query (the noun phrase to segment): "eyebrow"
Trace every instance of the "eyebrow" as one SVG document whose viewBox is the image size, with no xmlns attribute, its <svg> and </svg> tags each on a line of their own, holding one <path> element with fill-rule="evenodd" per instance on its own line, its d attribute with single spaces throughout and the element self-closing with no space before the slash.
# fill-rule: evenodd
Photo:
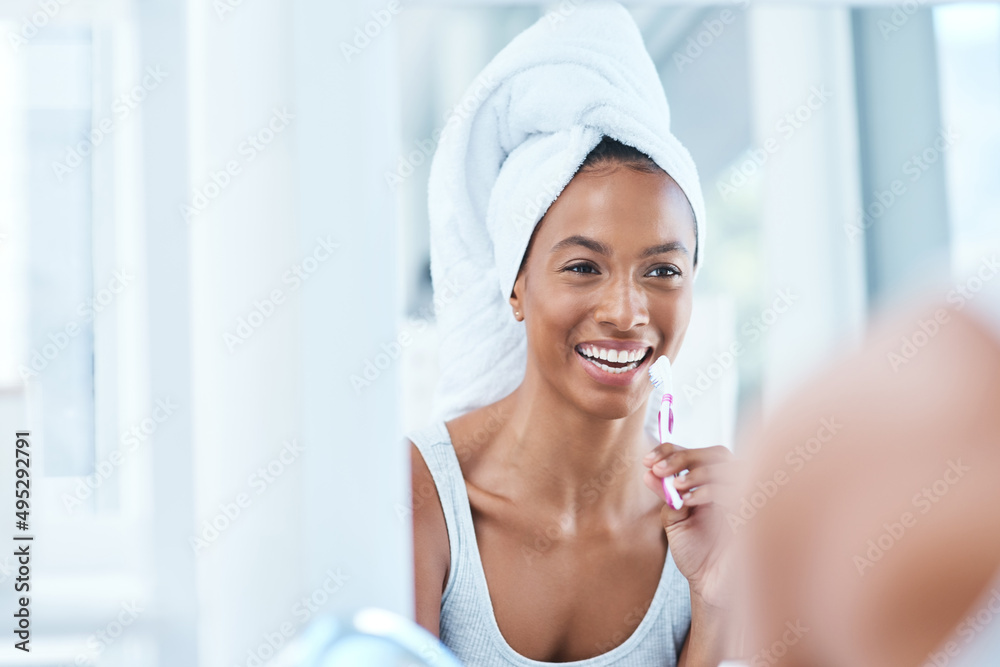
<svg viewBox="0 0 1000 667">
<path fill-rule="evenodd" d="M 551 248 L 550 253 L 553 253 L 565 248 L 577 246 L 583 247 L 605 256 L 612 255 L 608 246 L 594 239 L 579 235 L 573 235 L 562 240 L 557 243 Z M 670 242 L 649 247 L 643 251 L 640 257 L 644 258 L 680 250 L 686 255 L 690 254 L 685 245 L 680 242 Z"/>
<path fill-rule="evenodd" d="M 647 248 L 640 257 L 645 258 L 660 254 L 667 253 L 679 250 L 686 255 L 690 254 L 684 244 L 680 242 L 668 242 Z"/>
<path fill-rule="evenodd" d="M 607 256 L 611 254 L 610 249 L 604 244 L 596 240 L 580 235 L 573 235 L 562 240 L 557 243 L 551 248 L 550 253 L 553 253 L 564 248 L 576 246 L 581 246 L 602 255 Z"/>
</svg>

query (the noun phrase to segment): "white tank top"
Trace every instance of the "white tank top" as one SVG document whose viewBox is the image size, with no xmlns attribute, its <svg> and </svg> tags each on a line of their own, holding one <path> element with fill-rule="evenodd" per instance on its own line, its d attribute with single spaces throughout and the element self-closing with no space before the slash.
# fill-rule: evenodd
<svg viewBox="0 0 1000 667">
<path fill-rule="evenodd" d="M 669 547 L 654 597 L 642 620 L 626 640 L 609 651 L 585 660 L 553 663 L 533 660 L 518 653 L 506 643 L 497 625 L 478 548 L 465 481 L 445 423 L 441 421 L 410 435 L 431 473 L 441 501 L 450 544 L 451 567 L 442 599 L 440 622 L 440 638 L 467 667 L 496 667 L 505 666 L 528 667 L 675 667 L 690 626 L 690 602 L 688 582 L 676 568 Z"/>
</svg>

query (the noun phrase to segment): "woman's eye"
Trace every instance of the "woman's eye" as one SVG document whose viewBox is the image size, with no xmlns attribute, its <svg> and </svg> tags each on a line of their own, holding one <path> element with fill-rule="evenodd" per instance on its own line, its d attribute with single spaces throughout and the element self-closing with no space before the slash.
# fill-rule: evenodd
<svg viewBox="0 0 1000 667">
<path fill-rule="evenodd" d="M 585 274 L 594 274 L 599 273 L 593 264 L 587 263 L 576 263 L 568 266 L 563 270 Z"/>
<path fill-rule="evenodd" d="M 670 277 L 680 275 L 680 273 L 674 266 L 658 266 L 651 270 L 648 275 L 655 277 Z"/>
</svg>

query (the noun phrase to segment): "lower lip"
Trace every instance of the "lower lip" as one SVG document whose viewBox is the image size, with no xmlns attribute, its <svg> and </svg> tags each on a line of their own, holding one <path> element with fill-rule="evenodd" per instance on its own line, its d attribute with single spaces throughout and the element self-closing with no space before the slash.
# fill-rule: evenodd
<svg viewBox="0 0 1000 667">
<path fill-rule="evenodd" d="M 615 386 L 627 386 L 631 384 L 635 378 L 644 368 L 648 363 L 651 356 L 648 352 L 641 363 L 635 368 L 629 371 L 618 373 L 610 373 L 600 368 L 588 360 L 574 348 L 574 353 L 588 375 L 596 381 L 603 384 Z"/>
</svg>

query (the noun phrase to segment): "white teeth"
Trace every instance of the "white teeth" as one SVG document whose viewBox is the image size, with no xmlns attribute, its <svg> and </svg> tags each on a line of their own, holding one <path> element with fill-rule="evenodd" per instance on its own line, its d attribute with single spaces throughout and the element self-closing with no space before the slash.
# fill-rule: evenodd
<svg viewBox="0 0 1000 667">
<path fill-rule="evenodd" d="M 588 358 L 589 361 L 606 372 L 613 374 L 618 374 L 631 371 L 638 367 L 638 363 L 636 362 L 631 363 L 626 366 L 619 368 L 614 368 L 600 363 L 592 358 Z"/>
<path fill-rule="evenodd" d="M 601 364 L 596 364 L 609 372 L 618 373 L 635 368 L 640 360 L 645 356 L 646 350 L 627 350 L 602 349 L 592 345 L 588 345 L 578 348 L 581 354 L 596 363 L 597 360 L 603 360 L 618 363 L 629 363 L 630 365 L 622 369 L 614 368 Z"/>
</svg>

